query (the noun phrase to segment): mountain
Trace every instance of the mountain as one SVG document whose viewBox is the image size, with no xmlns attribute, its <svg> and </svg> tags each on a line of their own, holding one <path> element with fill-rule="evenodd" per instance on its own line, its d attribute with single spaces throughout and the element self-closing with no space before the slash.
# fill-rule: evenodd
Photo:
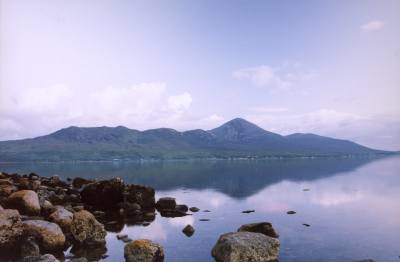
<svg viewBox="0 0 400 262">
<path fill-rule="evenodd" d="M 127 128 L 122 126 L 114 127 L 95 127 L 83 128 L 74 126 L 62 129 L 51 134 L 35 138 L 0 142 L 0 162 L 13 161 L 53 161 L 86 160 L 116 160 L 160 159 L 211 158 L 251 157 L 258 158 L 270 157 L 337 156 L 346 156 L 350 155 L 365 156 L 389 154 L 389 152 L 371 149 L 353 142 L 310 134 L 295 134 L 284 136 L 264 130 L 256 125 L 240 118 L 236 118 L 214 129 L 207 131 L 199 129 L 182 132 L 167 128 L 163 128 L 141 131 Z"/>
</svg>

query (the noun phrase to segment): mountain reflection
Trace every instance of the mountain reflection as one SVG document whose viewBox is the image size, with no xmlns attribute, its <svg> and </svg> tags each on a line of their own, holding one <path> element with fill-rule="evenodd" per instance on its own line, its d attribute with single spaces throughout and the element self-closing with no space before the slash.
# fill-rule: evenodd
<svg viewBox="0 0 400 262">
<path fill-rule="evenodd" d="M 127 162 L 91 162 L 69 163 L 0 164 L 0 170 L 7 172 L 29 173 L 33 171 L 41 175 L 49 176 L 57 174 L 64 179 L 68 177 L 101 178 L 121 177 L 128 183 L 144 184 L 164 191 L 180 188 L 197 189 L 212 189 L 235 198 L 245 198 L 254 194 L 266 187 L 284 180 L 299 181 L 307 181 L 330 176 L 340 173 L 352 171 L 374 160 L 369 158 L 336 159 L 328 158 L 326 159 L 298 159 L 276 160 L 246 160 L 184 161 Z"/>
</svg>

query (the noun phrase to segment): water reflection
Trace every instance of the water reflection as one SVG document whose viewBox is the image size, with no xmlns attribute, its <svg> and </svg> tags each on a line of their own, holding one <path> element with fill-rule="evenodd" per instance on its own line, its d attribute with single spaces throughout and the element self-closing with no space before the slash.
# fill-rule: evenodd
<svg viewBox="0 0 400 262">
<path fill-rule="evenodd" d="M 148 226 L 119 224 L 119 228 L 114 228 L 107 234 L 107 261 L 123 261 L 123 242 L 116 239 L 116 233 L 128 234 L 131 239 L 147 238 L 160 243 L 165 247 L 166 261 L 213 261 L 209 252 L 220 234 L 236 230 L 241 224 L 263 221 L 271 221 L 280 235 L 281 245 L 280 261 L 351 261 L 370 258 L 380 261 L 398 261 L 400 237 L 400 210 L 398 204 L 400 200 L 400 157 L 392 157 L 373 161 L 369 159 L 335 159 L 268 161 L 161 162 L 151 164 L 147 163 L 94 164 L 68 165 L 0 166 L 5 171 L 30 171 L 29 167 L 41 174 L 51 175 L 57 173 L 64 177 L 73 176 L 91 177 L 95 176 L 108 177 L 115 175 L 122 176 L 126 182 L 151 185 L 157 189 L 157 197 L 168 196 L 176 197 L 178 203 L 198 207 L 202 210 L 190 216 L 175 218 L 165 218 L 158 214 L 153 222 Z M 190 238 L 183 234 L 182 229 L 188 224 L 192 225 L 196 231 Z M 286 215 L 287 210 L 296 210 L 296 215 Z M 254 213 L 244 214 L 240 211 L 254 209 Z M 203 222 L 199 219 L 211 219 L 207 222 Z M 206 208 L 212 212 L 203 212 Z M 310 227 L 303 226 L 308 223 Z"/>
</svg>

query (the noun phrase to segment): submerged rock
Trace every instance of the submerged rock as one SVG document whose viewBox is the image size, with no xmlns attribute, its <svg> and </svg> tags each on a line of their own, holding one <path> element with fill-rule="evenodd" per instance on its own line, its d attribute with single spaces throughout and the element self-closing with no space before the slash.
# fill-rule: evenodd
<svg viewBox="0 0 400 262">
<path fill-rule="evenodd" d="M 287 214 L 296 214 L 296 212 L 294 211 L 288 211 Z"/>
<path fill-rule="evenodd" d="M 192 212 L 198 212 L 200 209 L 196 207 L 191 207 L 188 209 Z"/>
<path fill-rule="evenodd" d="M 256 211 L 254 210 L 244 210 L 246 211 L 242 211 L 242 213 L 252 213 Z"/>
<path fill-rule="evenodd" d="M 260 233 L 246 232 L 235 232 L 233 233 L 228 233 L 221 235 L 212 250 L 212 255 L 217 261 L 224 262 L 237 262 L 241 261 L 264 262 L 276 260 L 279 254 L 280 243 L 278 239 L 270 237 Z"/>
<path fill-rule="evenodd" d="M 182 231 L 185 235 L 189 237 L 193 235 L 195 231 L 195 230 L 191 225 L 187 225 Z"/>
<path fill-rule="evenodd" d="M 238 230 L 238 232 L 251 232 L 260 233 L 270 237 L 277 238 L 279 237 L 279 234 L 276 232 L 271 223 L 267 222 L 263 222 L 259 223 L 254 223 L 242 225 Z"/>
<path fill-rule="evenodd" d="M 93 214 L 85 210 L 83 210 L 75 213 L 71 225 L 71 232 L 75 240 L 82 244 L 83 243 L 103 243 L 105 240 L 106 232 L 103 225 L 97 221 Z"/>
<path fill-rule="evenodd" d="M 124 249 L 124 253 L 125 261 L 130 262 L 160 262 L 164 260 L 164 251 L 162 246 L 151 241 L 144 239 L 136 240 L 129 243 L 125 245 Z"/>
<path fill-rule="evenodd" d="M 40 247 L 46 251 L 61 250 L 64 246 L 66 239 L 61 229 L 57 224 L 46 221 L 40 220 L 28 220 L 22 222 L 24 230 L 24 235 L 28 236 L 32 236 L 36 238 L 39 242 Z"/>
<path fill-rule="evenodd" d="M 7 203 L 7 207 L 10 208 L 18 209 L 19 210 L 21 214 L 32 215 L 38 215 L 40 212 L 41 208 L 39 203 L 39 199 L 37 193 L 31 190 L 21 190 L 11 194 L 8 198 Z"/>
</svg>

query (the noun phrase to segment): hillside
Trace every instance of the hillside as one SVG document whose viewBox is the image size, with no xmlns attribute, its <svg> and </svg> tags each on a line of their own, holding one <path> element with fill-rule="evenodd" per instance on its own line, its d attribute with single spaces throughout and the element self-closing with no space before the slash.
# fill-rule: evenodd
<svg viewBox="0 0 400 262">
<path fill-rule="evenodd" d="M 389 152 L 371 149 L 347 140 L 342 140 L 310 134 L 296 134 L 285 136 L 267 131 L 243 119 L 236 118 L 214 129 L 207 131 L 199 129 L 182 132 L 167 128 L 163 128 L 140 131 L 121 126 L 115 127 L 92 127 L 88 128 L 74 127 L 65 128 L 48 135 L 35 138 L 0 142 L 0 161 L 58 161 L 81 160 L 115 160 L 162 159 L 211 158 L 250 157 L 262 158 L 267 157 L 332 156 L 356 155 L 361 156 L 391 153 Z"/>
</svg>

